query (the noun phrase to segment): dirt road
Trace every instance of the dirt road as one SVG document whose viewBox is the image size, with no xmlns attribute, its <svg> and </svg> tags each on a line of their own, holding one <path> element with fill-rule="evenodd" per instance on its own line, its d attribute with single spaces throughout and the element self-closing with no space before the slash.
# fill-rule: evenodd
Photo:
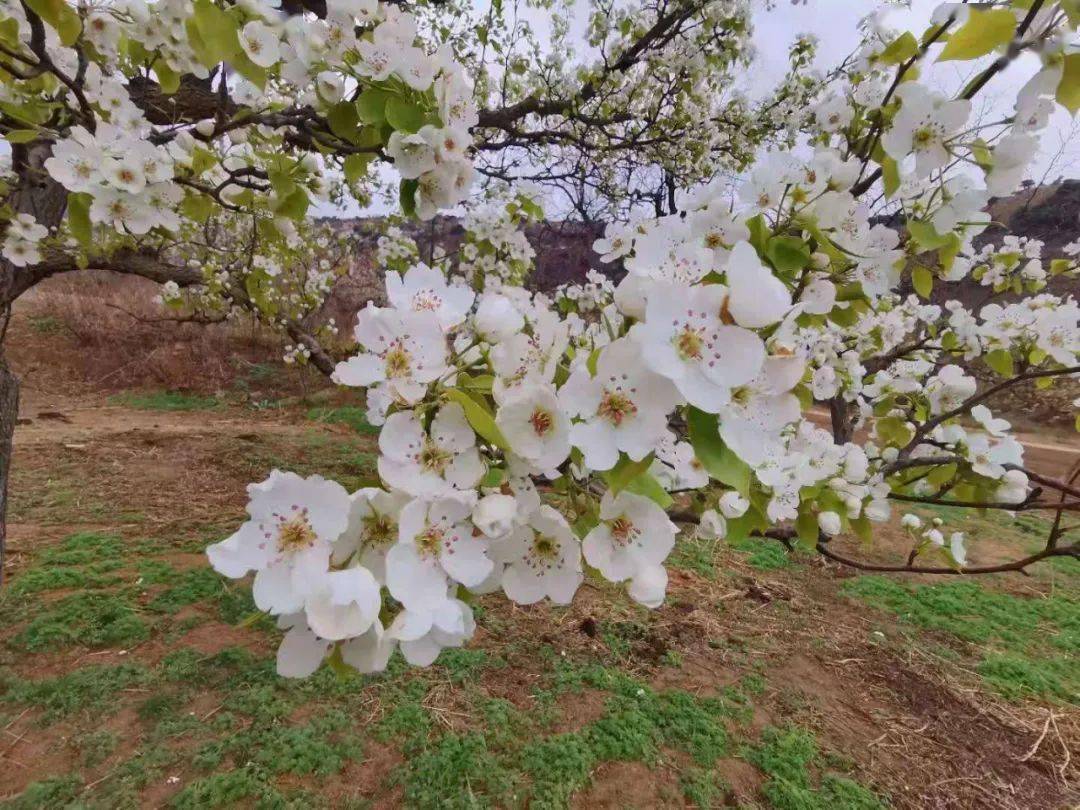
<svg viewBox="0 0 1080 810">
<path fill-rule="evenodd" d="M 1080 433 L 1070 436 L 1057 432 L 1035 433 L 1023 431 L 1013 431 L 1013 435 L 1025 448 L 1025 466 L 1037 473 L 1055 477 L 1064 477 L 1080 460 Z M 829 414 L 823 411 L 813 410 L 808 413 L 810 418 L 823 427 L 830 427 Z M 860 438 L 865 436 L 865 432 L 860 432 L 855 435 Z"/>
</svg>

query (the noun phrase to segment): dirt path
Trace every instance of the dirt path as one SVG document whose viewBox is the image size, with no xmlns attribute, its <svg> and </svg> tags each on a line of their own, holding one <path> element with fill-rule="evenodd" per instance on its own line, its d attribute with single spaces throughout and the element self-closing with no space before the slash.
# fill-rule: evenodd
<svg viewBox="0 0 1080 810">
<path fill-rule="evenodd" d="M 1016 430 L 1011 434 L 1024 446 L 1026 466 L 1035 472 L 1048 476 L 1063 477 L 1080 461 L 1080 434 L 1067 434 L 1057 431 L 1050 431 L 1043 433 Z M 825 428 L 830 426 L 829 416 L 825 411 L 811 410 L 808 415 L 816 423 Z M 865 431 L 856 434 L 857 438 L 865 438 Z"/>
<path fill-rule="evenodd" d="M 152 431 L 166 435 L 187 435 L 222 434 L 240 436 L 251 433 L 295 433 L 303 429 L 303 425 L 275 413 L 244 411 L 236 409 L 187 411 L 165 411 L 137 410 L 120 406 L 100 405 L 76 405 L 62 408 L 23 408 L 16 438 L 17 445 L 26 446 L 45 444 L 73 444 L 110 438 L 138 431 Z"/>
</svg>

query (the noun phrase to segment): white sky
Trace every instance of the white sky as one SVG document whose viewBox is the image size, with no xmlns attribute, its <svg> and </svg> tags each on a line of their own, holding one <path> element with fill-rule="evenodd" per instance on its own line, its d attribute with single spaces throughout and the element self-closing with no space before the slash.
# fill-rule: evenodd
<svg viewBox="0 0 1080 810">
<path fill-rule="evenodd" d="M 752 69 L 745 72 L 744 90 L 751 96 L 768 93 L 783 78 L 786 71 L 788 46 L 798 34 L 809 33 L 818 38 L 818 55 L 815 67 L 824 71 L 838 64 L 857 47 L 859 36 L 857 27 L 859 20 L 882 5 L 878 0 L 804 0 L 796 5 L 787 0 L 776 0 L 775 10 L 768 12 L 759 1 L 753 20 L 757 56 Z M 1042 153 L 1033 164 L 1030 176 L 1039 181 L 1049 168 L 1051 181 L 1061 174 L 1070 177 L 1080 176 L 1080 132 L 1072 138 L 1071 118 L 1065 109 L 1058 107 L 1043 138 Z M 1035 56 L 1024 55 L 1008 69 L 997 76 L 980 95 L 989 107 L 988 114 L 1004 115 L 1011 111 L 1016 92 L 1033 70 Z M 909 9 L 899 5 L 888 12 L 887 23 L 898 30 L 912 30 L 918 37 L 929 24 L 930 16 L 940 0 L 911 0 Z M 943 92 L 956 92 L 974 72 L 971 63 L 944 63 L 924 67 L 923 80 L 937 83 Z M 533 10 L 529 15 L 537 35 L 543 39 L 547 26 L 543 13 Z M 388 213 L 385 205 L 376 203 L 361 213 L 368 214 Z M 1067 142 L 1062 155 L 1052 164 L 1063 140 Z M 477 5 L 486 8 L 489 0 L 473 0 Z M 580 19 L 584 25 L 584 3 Z M 975 115 L 981 110 L 976 100 Z"/>
</svg>

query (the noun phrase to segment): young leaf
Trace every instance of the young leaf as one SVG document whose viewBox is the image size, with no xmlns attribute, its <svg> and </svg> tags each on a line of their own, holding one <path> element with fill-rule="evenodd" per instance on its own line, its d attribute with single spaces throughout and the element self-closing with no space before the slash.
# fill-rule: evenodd
<svg viewBox="0 0 1080 810">
<path fill-rule="evenodd" d="M 422 110 L 416 103 L 395 96 L 388 99 L 385 108 L 386 121 L 396 130 L 407 133 L 416 133 L 424 124 L 424 115 Z"/>
<path fill-rule="evenodd" d="M 643 472 L 629 482 L 625 487 L 626 491 L 648 498 L 665 510 L 674 502 L 672 497 L 650 473 Z"/>
<path fill-rule="evenodd" d="M 355 104 L 342 101 L 332 107 L 327 114 L 327 122 L 333 134 L 345 140 L 352 142 L 357 135 L 360 122 Z"/>
<path fill-rule="evenodd" d="M 1014 373 L 1014 364 L 1012 355 L 1007 349 L 997 349 L 988 353 L 985 357 L 985 361 L 989 367 L 1003 377 L 1011 377 Z"/>
<path fill-rule="evenodd" d="M 712 477 L 735 489 L 745 496 L 749 494 L 751 474 L 750 467 L 737 456 L 720 438 L 718 430 L 718 417 L 714 414 L 709 414 L 692 407 L 688 409 L 687 420 L 689 431 L 689 439 L 697 457 Z"/>
<path fill-rule="evenodd" d="M 496 424 L 493 416 L 485 406 L 465 392 L 451 387 L 444 392 L 448 400 L 461 404 L 468 422 L 479 435 L 490 443 L 502 449 L 509 449 L 509 445 L 505 438 Z"/>
<path fill-rule="evenodd" d="M 911 236 L 920 248 L 925 251 L 934 250 L 944 245 L 948 240 L 946 236 L 939 235 L 933 225 L 929 222 L 911 219 L 907 221 L 906 226 Z"/>
<path fill-rule="evenodd" d="M 639 461 L 632 461 L 626 454 L 621 454 L 620 458 L 615 467 L 602 474 L 607 483 L 612 495 L 616 495 L 630 484 L 637 477 L 648 470 L 653 460 L 653 454 L 650 453 Z"/>
<path fill-rule="evenodd" d="M 890 198 L 900 187 L 900 176 L 897 161 L 887 155 L 883 155 L 880 161 L 885 193 L 886 198 Z"/>
<path fill-rule="evenodd" d="M 386 108 L 389 95 L 385 92 L 376 88 L 368 88 L 361 93 L 356 103 L 357 112 L 360 120 L 368 124 L 379 125 L 386 122 Z"/>
<path fill-rule="evenodd" d="M 960 60 L 971 60 L 989 53 L 1006 44 L 1012 39 L 1017 25 L 1016 17 L 1011 9 L 989 9 L 972 7 L 967 22 L 951 35 L 937 61 Z"/>
<path fill-rule="evenodd" d="M 921 265 L 914 268 L 912 272 L 912 283 L 915 290 L 922 298 L 929 299 L 933 288 L 934 279 L 930 271 Z"/>
<path fill-rule="evenodd" d="M 769 260 L 778 271 L 785 273 L 793 273 L 805 267 L 810 259 L 810 251 L 808 245 L 801 239 L 785 236 L 777 236 L 769 239 L 767 243 L 766 254 Z"/>
<path fill-rule="evenodd" d="M 38 131 L 33 129 L 18 129 L 7 132 L 4 137 L 10 144 L 21 144 L 30 142 L 39 137 Z"/>
<path fill-rule="evenodd" d="M 1056 92 L 1056 100 L 1074 115 L 1080 110 L 1080 53 L 1071 53 L 1063 56 L 1063 69 L 1062 76 Z"/>
<path fill-rule="evenodd" d="M 92 240 L 92 227 L 89 212 L 93 197 L 88 193 L 69 193 L 67 201 L 67 218 L 69 228 L 72 234 L 84 248 L 90 247 Z"/>
<path fill-rule="evenodd" d="M 369 166 L 374 156 L 372 153 L 349 154 L 343 161 L 343 169 L 347 182 L 353 184 L 359 181 L 366 175 L 368 166 Z"/>
<path fill-rule="evenodd" d="M 418 181 L 414 179 L 402 180 L 399 189 L 399 201 L 404 215 L 408 217 L 414 217 L 416 214 L 416 192 L 418 188 Z"/>
<path fill-rule="evenodd" d="M 879 61 L 885 64 L 899 64 L 906 61 L 918 53 L 918 42 L 913 34 L 909 31 L 904 33 L 891 42 L 879 56 Z"/>
</svg>

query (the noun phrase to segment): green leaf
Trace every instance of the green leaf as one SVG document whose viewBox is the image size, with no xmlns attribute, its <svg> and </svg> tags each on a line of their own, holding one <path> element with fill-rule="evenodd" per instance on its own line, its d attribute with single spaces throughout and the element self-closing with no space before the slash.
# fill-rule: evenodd
<svg viewBox="0 0 1080 810">
<path fill-rule="evenodd" d="M 807 550 L 814 550 L 819 538 L 819 529 L 816 516 L 812 509 L 805 503 L 800 506 L 795 526 L 798 538 L 798 545 Z"/>
<path fill-rule="evenodd" d="M 67 214 L 68 226 L 72 234 L 84 248 L 90 247 L 92 242 L 92 226 L 89 213 L 93 197 L 88 193 L 69 193 L 67 200 Z"/>
<path fill-rule="evenodd" d="M 500 486 L 504 481 L 506 477 L 506 471 L 497 467 L 489 467 L 480 483 L 480 487 L 491 488 Z"/>
<path fill-rule="evenodd" d="M 26 0 L 26 5 L 46 23 L 55 29 L 59 24 L 61 15 L 67 4 L 64 0 Z"/>
<path fill-rule="evenodd" d="M 884 189 L 886 198 L 890 198 L 900 187 L 900 176 L 897 161 L 886 155 L 881 158 L 880 163 L 884 185 Z"/>
<path fill-rule="evenodd" d="M 236 21 L 209 0 L 195 0 L 192 13 L 186 24 L 190 43 L 197 56 L 204 66 L 211 67 L 222 61 L 231 60 L 238 52 L 242 53 L 239 43 Z M 234 65 L 239 71 L 240 65 Z"/>
<path fill-rule="evenodd" d="M 984 359 L 987 365 L 1002 377 L 1012 377 L 1014 374 L 1014 364 L 1012 355 L 1007 349 L 996 349 L 986 354 Z"/>
<path fill-rule="evenodd" d="M 343 169 L 347 182 L 354 184 L 365 177 L 369 166 L 374 156 L 372 153 L 361 153 L 359 154 L 351 154 L 346 157 L 343 162 Z"/>
<path fill-rule="evenodd" d="M 180 83 L 180 74 L 172 69 L 164 59 L 157 59 L 153 65 L 153 70 L 158 79 L 159 85 L 164 94 L 169 95 L 176 93 L 178 91 Z"/>
<path fill-rule="evenodd" d="M 1074 115 L 1080 110 L 1080 53 L 1071 53 L 1063 56 L 1063 68 L 1062 77 L 1056 92 L 1056 100 Z"/>
<path fill-rule="evenodd" d="M 873 539 L 873 527 L 871 522 L 865 515 L 860 515 L 860 517 L 852 519 L 849 522 L 856 535 L 865 543 L 869 544 Z"/>
<path fill-rule="evenodd" d="M 751 468 L 729 448 L 719 436 L 717 415 L 704 412 L 690 406 L 687 415 L 690 442 L 698 459 L 713 478 L 736 490 L 745 497 L 749 495 L 751 476 Z"/>
<path fill-rule="evenodd" d="M 586 366 L 591 376 L 595 376 L 597 372 L 597 365 L 601 350 L 600 348 L 595 348 L 590 354 L 586 361 Z"/>
<path fill-rule="evenodd" d="M 361 93 L 356 103 L 357 112 L 361 121 L 370 124 L 379 125 L 386 122 L 386 106 L 390 96 L 386 92 L 376 88 L 368 88 Z"/>
<path fill-rule="evenodd" d="M 903 418 L 894 416 L 877 419 L 875 423 L 875 429 L 877 436 L 890 446 L 905 447 L 911 440 L 914 434 L 912 429 Z"/>
<path fill-rule="evenodd" d="M 926 477 L 927 481 L 934 486 L 939 487 L 952 480 L 958 470 L 958 466 L 955 462 L 950 464 L 942 465 L 933 469 Z"/>
<path fill-rule="evenodd" d="M 906 224 L 906 226 L 911 236 L 920 248 L 926 251 L 935 250 L 944 245 L 948 241 L 946 236 L 939 235 L 934 227 L 931 223 L 919 220 L 909 219 Z"/>
<path fill-rule="evenodd" d="M 650 473 L 644 472 L 633 479 L 626 485 L 626 491 L 646 497 L 653 501 L 663 509 L 667 509 L 674 502 L 672 497 Z"/>
<path fill-rule="evenodd" d="M 424 114 L 419 105 L 412 101 L 395 96 L 388 99 L 385 108 L 386 121 L 396 130 L 407 133 L 415 133 L 424 125 Z"/>
<path fill-rule="evenodd" d="M 217 164 L 217 156 L 208 150 L 200 146 L 196 146 L 192 151 L 192 174 L 197 177 L 209 169 Z"/>
<path fill-rule="evenodd" d="M 355 103 L 343 101 L 331 107 L 327 114 L 327 122 L 332 133 L 345 140 L 352 142 L 358 135 L 360 122 Z"/>
<path fill-rule="evenodd" d="M 932 273 L 925 267 L 920 265 L 915 267 L 912 271 L 912 283 L 915 290 L 923 299 L 929 299 L 932 292 L 934 280 Z"/>
<path fill-rule="evenodd" d="M 447 399 L 461 405 L 468 421 L 477 434 L 490 443 L 504 450 L 509 449 L 509 445 L 496 423 L 494 417 L 487 407 L 464 391 L 454 388 L 449 388 L 444 393 Z"/>
<path fill-rule="evenodd" d="M 30 142 L 38 138 L 39 134 L 37 130 L 31 129 L 20 129 L 7 132 L 4 136 L 9 143 L 16 144 L 22 144 Z"/>
<path fill-rule="evenodd" d="M 310 202 L 307 192 L 302 188 L 296 187 L 292 192 L 280 200 L 275 210 L 276 214 L 298 221 L 302 220 L 307 212 Z"/>
<path fill-rule="evenodd" d="M 634 461 L 624 454 L 620 454 L 619 462 L 609 471 L 602 473 L 612 495 L 616 495 L 624 489 L 637 477 L 648 470 L 653 460 L 653 455 L 652 452 L 639 461 Z"/>
<path fill-rule="evenodd" d="M 946 236 L 946 243 L 938 249 L 938 256 L 943 270 L 947 272 L 951 269 L 962 245 L 960 238 L 955 232 L 949 232 Z"/>
<path fill-rule="evenodd" d="M 906 61 L 918 53 L 918 42 L 913 34 L 909 31 L 902 34 L 888 45 L 877 59 L 884 64 L 899 64 Z"/>
<path fill-rule="evenodd" d="M 186 196 L 179 208 L 185 217 L 195 222 L 202 223 L 208 219 L 214 208 L 214 202 L 210 197 L 204 194 L 196 192 L 191 192 Z"/>
<path fill-rule="evenodd" d="M 335 644 L 333 649 L 325 660 L 328 666 L 335 674 L 338 678 L 348 678 L 356 675 L 356 670 L 346 664 L 342 656 L 340 645 Z"/>
<path fill-rule="evenodd" d="M 268 75 L 267 69 L 260 66 L 253 62 L 238 44 L 227 60 L 237 72 L 261 90 L 265 88 Z"/>
<path fill-rule="evenodd" d="M 764 531 L 770 525 L 756 507 L 752 507 L 741 517 L 727 520 L 726 540 L 731 544 L 736 544 L 744 540 L 755 531 Z"/>
<path fill-rule="evenodd" d="M 967 22 L 959 29 L 952 34 L 939 56 L 937 61 L 960 60 L 971 60 L 989 53 L 1011 41 L 1018 21 L 1011 9 L 985 9 L 972 7 Z"/>
<path fill-rule="evenodd" d="M 777 270 L 784 273 L 793 273 L 804 268 L 809 263 L 810 257 L 809 246 L 802 239 L 786 236 L 774 236 L 767 241 L 766 256 Z"/>
<path fill-rule="evenodd" d="M 55 27 L 62 45 L 69 48 L 77 42 L 82 32 L 82 20 L 77 11 L 65 2 L 58 21 Z"/>
<path fill-rule="evenodd" d="M 746 224 L 750 234 L 750 241 L 760 256 L 765 256 L 767 245 L 770 234 L 769 228 L 762 215 L 759 214 L 748 220 Z"/>
<path fill-rule="evenodd" d="M 402 180 L 399 189 L 399 201 L 405 216 L 410 217 L 415 217 L 416 213 L 416 192 L 418 188 L 418 181 L 414 179 Z"/>
</svg>

